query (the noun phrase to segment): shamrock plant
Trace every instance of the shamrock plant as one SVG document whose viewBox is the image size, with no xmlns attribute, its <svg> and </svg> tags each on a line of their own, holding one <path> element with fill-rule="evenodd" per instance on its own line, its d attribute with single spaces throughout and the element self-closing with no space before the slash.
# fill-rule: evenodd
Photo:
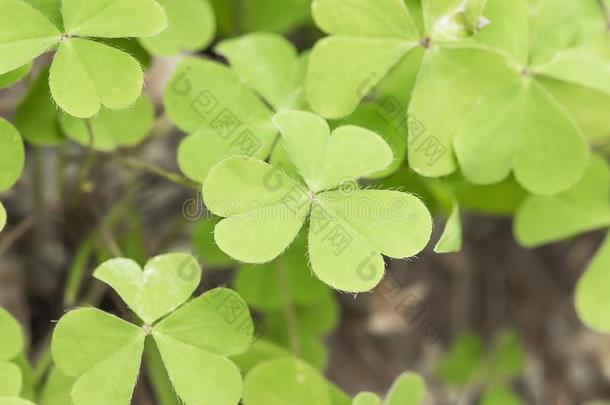
<svg viewBox="0 0 610 405">
<path fill-rule="evenodd" d="M 18 131 L 8 122 L 0 117 L 0 192 L 8 189 L 14 185 L 21 175 L 24 166 L 25 158 L 25 153 L 22 139 Z M 0 201 L 0 232 L 6 224 L 7 216 L 5 208 Z"/>
<path fill-rule="evenodd" d="M 49 83 L 51 93 L 58 106 L 68 114 L 82 118 L 92 117 L 104 106 L 111 109 L 123 109 L 133 104 L 140 95 L 143 83 L 143 74 L 139 63 L 127 53 L 87 38 L 149 37 L 161 32 L 167 25 L 166 16 L 162 7 L 153 0 L 90 0 L 85 2 L 78 0 L 63 0 L 61 6 L 62 23 L 59 27 L 27 2 L 19 0 L 1 0 L 0 8 L 0 75 L 30 63 L 32 59 L 50 50 L 56 50 L 50 70 Z"/>
<path fill-rule="evenodd" d="M 185 404 L 235 405 L 241 396 L 242 384 L 239 369 L 226 357 L 241 353 L 248 348 L 252 335 L 252 323 L 247 306 L 239 296 L 230 290 L 220 288 L 209 291 L 197 298 L 188 300 L 200 283 L 201 272 L 197 260 L 187 254 L 166 254 L 151 259 L 142 270 L 133 260 L 119 258 L 109 260 L 98 267 L 93 275 L 114 289 L 143 324 L 136 325 L 94 308 L 82 308 L 71 311 L 60 319 L 53 336 L 52 347 L 53 359 L 63 373 L 76 378 L 71 394 L 73 404 L 129 404 L 139 371 L 145 340 L 152 338 L 160 354 L 175 392 Z M 107 381 L 106 385 L 100 386 L 98 381 Z"/>
<path fill-rule="evenodd" d="M 0 329 L 2 332 L 0 340 L 1 344 L 0 351 L 0 398 L 7 397 L 19 397 L 22 390 L 23 382 L 23 376 L 19 365 L 15 362 L 17 358 L 22 352 L 24 348 L 24 338 L 23 333 L 19 324 L 5 309 L 0 308 Z"/>
<path fill-rule="evenodd" d="M 175 71 L 165 94 L 165 105 L 169 116 L 178 127 L 190 135 L 183 140 L 178 150 L 178 162 L 183 173 L 195 181 L 203 182 L 212 166 L 228 156 L 235 154 L 266 158 L 277 135 L 277 130 L 272 123 L 273 112 L 268 105 L 276 111 L 284 109 L 300 109 L 304 107 L 303 83 L 307 66 L 307 55 L 298 55 L 293 45 L 282 37 L 265 33 L 254 33 L 239 38 L 224 41 L 217 45 L 216 51 L 230 61 L 232 69 L 215 62 L 194 58 L 188 58 L 182 61 Z"/>
<path fill-rule="evenodd" d="M 295 111 L 275 114 L 274 122 L 282 133 L 284 149 L 291 166 L 279 167 L 249 157 L 228 157 L 213 167 L 203 186 L 204 201 L 209 210 L 216 215 L 227 218 L 216 226 L 214 234 L 218 246 L 233 258 L 248 263 L 264 263 L 272 260 L 282 253 L 295 238 L 305 222 L 309 217 L 308 251 L 312 270 L 324 282 L 336 289 L 353 292 L 368 291 L 380 282 L 384 273 L 384 264 L 381 254 L 397 258 L 411 257 L 423 249 L 429 240 L 432 226 L 429 212 L 417 197 L 404 193 L 388 190 L 339 190 L 340 186 L 347 184 L 351 187 L 354 180 L 387 167 L 392 162 L 392 154 L 386 143 L 377 135 L 367 130 L 352 126 L 340 127 L 331 132 L 325 120 L 311 113 Z"/>
</svg>

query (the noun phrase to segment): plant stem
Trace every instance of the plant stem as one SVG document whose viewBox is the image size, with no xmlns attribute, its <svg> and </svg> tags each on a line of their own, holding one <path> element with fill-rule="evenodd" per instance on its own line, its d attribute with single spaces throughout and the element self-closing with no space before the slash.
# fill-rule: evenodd
<svg viewBox="0 0 610 405">
<path fill-rule="evenodd" d="M 298 323 L 295 308 L 290 294 L 288 278 L 287 276 L 283 258 L 279 257 L 277 260 L 276 268 L 276 272 L 282 303 L 285 321 L 286 321 L 289 343 L 292 351 L 295 356 L 302 357 L 301 348 L 301 344 L 298 332 Z"/>
<path fill-rule="evenodd" d="M 84 183 L 86 182 L 87 176 L 91 169 L 95 161 L 96 155 L 94 147 L 95 145 L 94 135 L 90 119 L 86 119 L 84 120 L 88 135 L 88 147 L 87 154 L 84 161 L 80 167 L 77 175 L 76 186 L 73 196 L 68 207 L 73 207 L 77 205 L 84 188 Z"/>
<path fill-rule="evenodd" d="M 133 158 L 118 158 L 121 163 L 132 168 L 145 171 L 147 172 L 163 178 L 171 182 L 196 191 L 200 191 L 200 185 L 176 173 L 171 172 L 150 163 Z"/>
</svg>

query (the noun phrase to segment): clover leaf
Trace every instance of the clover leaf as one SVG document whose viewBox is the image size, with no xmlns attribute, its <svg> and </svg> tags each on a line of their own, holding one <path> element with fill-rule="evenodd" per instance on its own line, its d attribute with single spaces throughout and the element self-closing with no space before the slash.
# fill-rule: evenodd
<svg viewBox="0 0 610 405">
<path fill-rule="evenodd" d="M 187 254 L 168 254 L 151 258 L 142 271 L 136 263 L 128 259 L 112 259 L 104 263 L 95 271 L 94 276 L 110 285 L 145 324 L 140 327 L 97 309 L 87 308 L 73 310 L 60 319 L 53 336 L 51 348 L 56 365 L 65 375 L 76 378 L 71 394 L 73 404 L 129 404 L 138 375 L 146 337 L 151 336 L 159 351 L 171 382 L 178 396 L 187 404 L 231 405 L 237 403 L 241 395 L 242 385 L 239 369 L 225 357 L 244 352 L 248 348 L 252 335 L 252 323 L 247 307 L 238 295 L 227 289 L 212 290 L 184 304 L 199 284 L 201 271 L 195 259 Z M 109 382 L 102 387 L 98 386 L 100 379 Z M 193 377 L 200 383 L 192 385 Z"/>
<path fill-rule="evenodd" d="M 35 405 L 35 404 L 27 400 L 19 398 L 13 397 L 4 397 L 0 398 L 0 405 Z"/>
<path fill-rule="evenodd" d="M 25 65 L 16 69 L 0 75 L 0 89 L 8 87 L 20 80 L 30 72 L 32 66 L 31 62 Z"/>
<path fill-rule="evenodd" d="M 425 384 L 422 378 L 418 375 L 413 373 L 405 372 L 398 377 L 393 384 L 382 405 L 421 405 L 423 401 L 425 393 Z M 370 392 L 362 392 L 354 398 L 352 405 L 381 405 L 382 401 L 378 396 Z"/>
<path fill-rule="evenodd" d="M 307 364 L 294 358 L 283 358 L 264 362 L 252 369 L 246 376 L 243 399 L 244 405 L 283 405 L 287 404 L 296 405 L 332 405 L 331 397 L 327 382 L 319 372 Z"/>
<path fill-rule="evenodd" d="M 610 289 L 610 279 L 608 271 L 608 267 L 610 264 L 610 236 L 606 236 L 605 240 L 589 264 L 587 269 L 577 284 L 575 295 L 575 305 L 579 318 L 589 327 L 603 333 L 610 333 L 610 317 L 607 310 L 609 303 L 608 287 Z"/>
<path fill-rule="evenodd" d="M 438 253 L 447 253 L 456 252 L 461 249 L 462 241 L 462 229 L 459 205 L 455 201 L 453 207 L 453 208 L 448 218 L 441 237 L 435 246 L 434 251 Z"/>
<path fill-rule="evenodd" d="M 195 51 L 203 49 L 207 47 L 214 37 L 216 26 L 214 11 L 208 0 L 182 0 L 178 1 L 170 0 L 158 0 L 165 10 L 168 21 L 168 27 L 157 35 L 140 39 L 141 44 L 150 52 L 154 54 L 169 56 L 177 54 L 183 51 Z"/>
<path fill-rule="evenodd" d="M 25 152 L 23 143 L 20 133 L 9 123 L 0 117 L 0 192 L 4 191 L 12 187 L 21 175 L 25 162 Z M 0 202 L 0 232 L 6 224 L 6 210 Z"/>
<path fill-rule="evenodd" d="M 85 2 L 78 0 L 63 0 L 62 6 L 63 27 L 62 31 L 37 9 L 20 0 L 1 0 L 0 8 L 0 75 L 23 65 L 45 52 L 57 48 L 50 70 L 49 84 L 53 99 L 68 114 L 81 118 L 85 118 L 95 115 L 102 105 L 112 109 L 120 109 L 130 106 L 141 93 L 143 75 L 139 63 L 129 55 L 112 47 L 84 38 L 89 37 L 103 38 L 142 37 L 155 35 L 166 27 L 166 17 L 162 7 L 153 0 L 92 0 Z"/>
<path fill-rule="evenodd" d="M 300 175 L 300 179 L 291 177 L 281 168 L 248 157 L 229 157 L 213 167 L 203 186 L 204 202 L 211 212 L 225 219 L 216 226 L 215 239 L 219 247 L 233 258 L 247 263 L 265 263 L 277 257 L 292 243 L 309 215 L 310 219 L 308 247 L 311 266 L 315 274 L 324 282 L 337 289 L 355 292 L 367 291 L 376 286 L 383 276 L 384 265 L 381 254 L 397 258 L 411 257 L 422 250 L 428 242 L 431 231 L 431 216 L 418 198 L 408 194 L 387 190 L 366 190 L 336 191 L 341 185 L 353 183 L 358 178 L 387 167 L 393 161 L 389 146 L 377 135 L 360 127 L 346 126 L 337 128 L 332 133 L 324 119 L 307 112 L 294 111 L 276 114 L 274 121 L 282 133 L 284 150 Z"/>
<path fill-rule="evenodd" d="M 487 184 L 501 181 L 512 170 L 520 183 L 531 193 L 550 195 L 567 190 L 579 180 L 587 164 L 588 151 L 581 128 L 574 123 L 574 119 L 547 86 L 550 81 L 567 83 L 573 87 L 610 95 L 607 83 L 610 79 L 610 70 L 607 63 L 607 52 L 598 51 L 593 44 L 605 38 L 602 17 L 593 2 L 563 2 L 565 7 L 557 7 L 556 2 L 541 0 L 535 4 L 522 0 L 508 5 L 503 1 L 491 0 L 487 2 L 486 15 L 492 20 L 504 20 L 504 24 L 493 24 L 475 37 L 478 42 L 500 51 L 515 68 L 510 81 L 504 88 L 486 93 L 465 120 L 454 141 L 458 159 L 466 177 L 474 183 Z M 548 28 L 559 25 L 563 26 L 562 35 L 550 35 Z M 573 24 L 575 14 L 578 21 L 591 19 L 591 29 L 584 24 Z M 485 147 L 487 152 L 476 156 Z M 543 179 L 538 173 L 546 173 Z"/>
<path fill-rule="evenodd" d="M 604 159 L 595 154 L 591 159 L 582 178 L 569 190 L 554 196 L 529 196 L 523 201 L 516 214 L 514 224 L 514 232 L 517 239 L 523 246 L 535 246 L 567 238 L 587 231 L 610 226 L 610 171 Z"/>
<path fill-rule="evenodd" d="M 328 118 L 338 118 L 351 114 L 362 99 L 405 59 L 412 57 L 418 58 L 419 70 L 409 107 L 409 115 L 419 123 L 423 131 L 409 131 L 409 165 L 419 173 L 428 176 L 440 176 L 452 173 L 456 168 L 451 141 L 454 133 L 465 113 L 478 98 L 481 91 L 496 87 L 508 68 L 500 56 L 464 41 L 466 31 L 463 6 L 468 3 L 454 1 L 438 2 L 427 0 L 422 2 L 423 21 L 421 33 L 404 1 L 386 0 L 372 3 L 364 0 L 339 1 L 335 0 L 316 0 L 311 7 L 317 25 L 330 36 L 319 41 L 313 48 L 306 86 L 308 101 L 313 110 Z"/>
<path fill-rule="evenodd" d="M 235 154 L 246 154 L 262 158 L 268 155 L 272 143 L 277 131 L 271 123 L 272 112 L 258 96 L 242 83 L 239 77 L 228 68 L 218 63 L 196 58 L 185 58 L 178 66 L 166 90 L 164 102 L 168 115 L 179 128 L 190 135 L 181 142 L 178 152 L 178 162 L 183 173 L 195 181 L 203 182 L 211 167 L 227 156 Z"/>
<path fill-rule="evenodd" d="M 267 157 L 278 132 L 271 122 L 272 113 L 267 104 L 277 111 L 283 109 L 304 108 L 303 85 L 307 64 L 307 55 L 298 56 L 294 46 L 278 35 L 262 33 L 253 33 L 239 38 L 223 41 L 217 46 L 216 51 L 227 58 L 231 65 L 230 69 L 220 64 L 193 58 L 182 61 L 175 71 L 165 95 L 165 104 L 169 116 L 178 127 L 189 134 L 181 143 L 178 152 L 178 162 L 184 174 L 195 181 L 203 182 L 212 166 L 230 155 L 246 155 L 262 158 Z"/>
<path fill-rule="evenodd" d="M 0 307 L 0 330 L 2 330 L 2 334 L 0 338 L 0 397 L 10 397 L 19 396 L 22 388 L 23 377 L 20 368 L 14 361 L 22 351 L 24 346 L 24 338 L 23 333 L 19 324 L 5 309 Z"/>
</svg>

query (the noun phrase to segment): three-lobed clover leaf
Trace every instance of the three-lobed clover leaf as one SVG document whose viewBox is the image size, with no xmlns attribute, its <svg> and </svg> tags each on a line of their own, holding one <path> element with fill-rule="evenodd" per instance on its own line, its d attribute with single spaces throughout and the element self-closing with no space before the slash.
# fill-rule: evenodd
<svg viewBox="0 0 610 405">
<path fill-rule="evenodd" d="M 127 53 L 106 45 L 85 38 L 89 37 L 104 38 L 143 37 L 155 35 L 166 27 L 166 17 L 162 7 L 153 0 L 63 0 L 61 7 L 63 26 L 61 30 L 36 8 L 21 0 L 1 0 L 0 5 L 0 75 L 24 65 L 43 53 L 57 48 L 50 70 L 49 84 L 53 99 L 68 114 L 82 118 L 93 116 L 104 106 L 111 109 L 121 109 L 129 106 L 140 96 L 143 80 L 143 74 L 139 63 Z"/>
<path fill-rule="evenodd" d="M 231 68 L 214 62 L 193 58 L 184 59 L 174 73 L 165 95 L 165 105 L 169 116 L 178 127 L 189 134 L 181 143 L 178 152 L 178 162 L 183 173 L 194 181 L 203 182 L 212 166 L 230 155 L 246 155 L 262 158 L 267 157 L 278 132 L 271 122 L 273 113 L 267 105 L 271 105 L 275 111 L 304 108 L 303 84 L 307 66 L 307 55 L 298 55 L 293 45 L 285 39 L 277 35 L 265 33 L 253 33 L 238 38 L 224 41 L 217 45 L 216 51 L 230 60 Z"/>
<path fill-rule="evenodd" d="M 464 16 L 464 5 L 470 2 L 423 0 L 422 5 L 423 22 L 419 25 L 405 3 L 398 0 L 387 0 L 372 2 L 361 0 L 316 0 L 311 7 L 317 25 L 330 36 L 321 40 L 314 46 L 306 85 L 308 101 L 313 110 L 328 118 L 338 118 L 351 114 L 362 99 L 390 73 L 407 59 L 414 57 L 419 61 L 419 70 L 409 107 L 409 115 L 419 123 L 418 127 L 424 130 L 409 133 L 409 162 L 414 171 L 427 176 L 440 176 L 449 174 L 457 169 L 453 154 L 452 137 L 464 115 L 485 89 L 497 87 L 509 68 L 501 56 L 465 42 L 463 38 L 467 35 Z"/>
<path fill-rule="evenodd" d="M 425 384 L 422 378 L 418 375 L 413 373 L 405 372 L 396 379 L 383 402 L 383 405 L 422 405 L 425 394 Z M 354 398 L 352 405 L 382 405 L 382 401 L 376 394 L 369 392 L 362 392 Z"/>
<path fill-rule="evenodd" d="M 0 397 L 18 397 L 22 389 L 23 377 L 20 368 L 14 361 L 22 351 L 24 346 L 24 338 L 22 330 L 19 324 L 5 309 L 0 307 L 0 329 L 2 333 L 0 336 Z"/>
<path fill-rule="evenodd" d="M 20 133 L 9 123 L 0 117 L 0 192 L 4 191 L 12 187 L 21 175 L 25 162 L 25 152 L 23 143 Z M 6 212 L 4 207 L 0 202 L 0 232 L 6 224 Z"/>
<path fill-rule="evenodd" d="M 582 129 L 556 96 L 560 90 L 546 88 L 550 82 L 568 83 L 570 90 L 581 88 L 585 91 L 605 94 L 610 98 L 608 57 L 609 53 L 596 44 L 607 36 L 596 2 L 564 0 L 560 8 L 555 1 L 541 0 L 534 3 L 522 0 L 509 4 L 496 0 L 488 0 L 485 14 L 492 20 L 505 21 L 501 24 L 492 24 L 474 38 L 478 43 L 500 51 L 514 68 L 509 75 L 507 85 L 500 89 L 486 92 L 465 119 L 454 140 L 455 150 L 462 169 L 467 179 L 478 184 L 488 184 L 500 181 L 513 171 L 517 180 L 531 193 L 550 195 L 567 190 L 578 181 L 585 169 L 589 156 Z M 552 27 L 562 26 L 562 35 L 551 35 Z M 573 22 L 587 20 L 590 25 Z"/>
<path fill-rule="evenodd" d="M 140 43 L 151 53 L 159 55 L 171 56 L 179 53 L 183 51 L 195 51 L 206 48 L 212 40 L 215 34 L 216 26 L 214 11 L 208 0 L 158 0 L 165 10 L 168 21 L 168 27 L 157 35 L 140 39 Z"/>
<path fill-rule="evenodd" d="M 299 177 L 293 177 L 281 168 L 249 157 L 228 157 L 213 167 L 203 186 L 204 203 L 213 214 L 226 218 L 215 227 L 215 239 L 219 247 L 233 258 L 247 263 L 266 263 L 277 257 L 292 243 L 308 217 L 310 221 L 308 240 L 309 259 L 314 273 L 324 282 L 337 289 L 354 292 L 369 291 L 382 279 L 384 271 L 383 255 L 396 258 L 411 257 L 424 249 L 430 237 L 432 224 L 429 212 L 420 200 L 413 195 L 389 190 L 360 190 L 355 183 L 356 179 L 386 168 L 392 161 L 391 151 L 385 142 L 373 132 L 354 126 L 340 127 L 331 132 L 325 120 L 311 113 L 293 111 L 276 114 L 274 121 L 282 134 L 285 152 Z M 338 189 L 347 184 L 350 190 Z"/>
<path fill-rule="evenodd" d="M 122 297 L 129 307 L 144 323 L 142 328 L 93 307 L 73 310 L 60 319 L 54 333 L 51 348 L 56 365 L 63 373 L 76 379 L 71 392 L 72 402 L 76 405 L 129 404 L 138 375 L 145 341 L 150 335 L 156 345 L 175 391 L 185 404 L 233 405 L 238 403 L 241 396 L 242 384 L 240 372 L 227 357 L 244 352 L 249 346 L 252 335 L 252 322 L 246 305 L 240 297 L 230 290 L 221 288 L 210 291 L 197 298 L 185 303 L 199 284 L 201 271 L 196 259 L 186 254 L 168 254 L 152 258 L 142 270 L 133 260 L 119 258 L 106 261 L 95 271 L 94 276 L 108 284 Z M 106 381 L 104 386 L 99 386 L 99 381 Z"/>
</svg>

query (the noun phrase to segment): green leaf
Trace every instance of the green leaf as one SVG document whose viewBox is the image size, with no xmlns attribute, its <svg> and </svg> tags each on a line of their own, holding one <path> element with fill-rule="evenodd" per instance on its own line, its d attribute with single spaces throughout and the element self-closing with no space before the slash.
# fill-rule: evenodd
<svg viewBox="0 0 610 405">
<path fill-rule="evenodd" d="M 22 0 L 0 0 L 0 75 L 9 72 L 29 63 L 33 59 L 55 46 L 61 38 L 61 33 L 46 17 Z"/>
<path fill-rule="evenodd" d="M 280 2 L 276 0 L 210 0 L 214 5 L 219 21 L 219 26 L 224 34 L 233 35 L 239 32 L 246 32 L 261 31 L 281 33 L 290 33 L 297 29 L 300 25 L 307 23 L 310 18 L 310 0 L 284 0 Z M 240 13 L 234 13 L 235 7 L 240 7 Z"/>
<path fill-rule="evenodd" d="M 129 405 L 139 371 L 145 336 L 144 330 L 97 309 L 88 308 L 74 310 L 63 316 L 58 323 L 54 332 L 51 347 L 53 358 L 58 368 L 68 376 L 78 377 L 73 387 L 71 394 L 73 405 L 106 405 L 110 403 L 120 405 Z M 104 385 L 100 387 L 100 381 L 105 381 Z"/>
<path fill-rule="evenodd" d="M 495 92 L 483 98 L 466 118 L 464 124 L 457 134 L 454 143 L 457 155 L 465 177 L 472 182 L 478 184 L 492 184 L 505 179 L 513 169 L 517 181 L 527 190 L 536 194 L 550 195 L 567 190 L 579 180 L 585 170 L 589 156 L 588 150 L 581 132 L 559 104 L 535 81 L 526 80 L 521 83 L 510 86 L 499 92 Z M 541 150 L 545 151 L 544 155 L 539 154 Z"/>
<path fill-rule="evenodd" d="M 291 358 L 283 358 L 262 363 L 249 372 L 246 376 L 243 399 L 244 405 L 283 405 L 287 404 L 296 405 L 332 405 L 328 387 L 323 377 L 314 369 L 299 360 Z"/>
<path fill-rule="evenodd" d="M 448 180 L 448 181 L 461 207 L 467 210 L 490 214 L 506 216 L 512 216 L 517 210 L 528 193 L 516 182 L 512 176 L 500 183 L 485 186 L 475 185 L 467 181 L 461 176 L 456 176 Z"/>
<path fill-rule="evenodd" d="M 27 142 L 37 146 L 45 146 L 54 145 L 60 142 L 63 138 L 59 125 L 58 118 L 58 110 L 51 96 L 49 86 L 49 68 L 43 70 L 29 88 L 27 93 L 18 106 L 15 115 L 15 125 Z"/>
<path fill-rule="evenodd" d="M 306 86 L 307 97 L 312 110 L 327 118 L 340 118 L 351 114 L 356 108 L 361 99 L 411 50 L 418 45 L 419 35 L 407 8 L 401 0 L 383 0 L 372 2 L 365 0 L 315 0 L 312 5 L 312 13 L 317 25 L 325 32 L 332 35 L 317 42 L 312 52 Z"/>
<path fill-rule="evenodd" d="M 242 390 L 242 383 L 240 371 L 230 360 L 204 350 L 163 335 L 155 335 L 155 341 L 158 347 L 172 383 L 179 397 L 187 404 L 216 405 L 233 405 L 239 402 Z M 197 384 L 192 383 L 197 380 Z"/>
<path fill-rule="evenodd" d="M 48 376 L 40 396 L 40 405 L 65 405 L 70 403 L 71 399 L 71 392 L 75 379 L 65 375 L 58 368 L 53 367 Z"/>
<path fill-rule="evenodd" d="M 57 28 L 61 29 L 63 26 L 63 19 L 61 11 L 61 4 L 62 0 L 25 0 L 33 6 L 51 21 Z"/>
<path fill-rule="evenodd" d="M 133 104 L 140 95 L 143 81 L 143 74 L 139 64 L 133 57 L 121 51 L 97 42 L 83 39 L 74 38 L 61 43 L 57 52 L 50 70 L 50 87 L 53 98 L 62 109 L 69 114 L 81 118 L 87 118 L 96 114 L 100 109 L 101 105 L 111 109 L 123 109 Z"/>
<path fill-rule="evenodd" d="M 8 361 L 14 359 L 23 350 L 24 344 L 24 336 L 21 327 L 8 311 L 0 307 L 0 329 L 3 331 L 0 342 L 0 361 Z"/>
<path fill-rule="evenodd" d="M 249 87 L 253 89 L 272 105 L 276 111 L 283 109 L 300 109 L 305 107 L 304 92 L 304 84 L 307 67 L 307 56 L 299 57 L 294 46 L 282 36 L 260 32 L 246 35 L 234 39 L 224 40 L 216 46 L 216 52 L 228 59 L 233 71 L 237 73 Z"/>
<path fill-rule="evenodd" d="M 362 392 L 355 397 L 352 403 L 352 405 L 381 405 L 381 401 L 379 397 L 373 393 L 369 392 Z"/>
<path fill-rule="evenodd" d="M 17 365 L 13 363 L 8 362 L 0 361 L 0 397 L 4 397 L 19 396 L 22 386 L 22 376 L 21 371 Z"/>
<path fill-rule="evenodd" d="M 154 122 L 154 106 L 148 96 L 143 95 L 129 108 L 121 110 L 111 110 L 104 108 L 95 116 L 90 119 L 90 123 L 93 137 L 92 147 L 96 150 L 109 152 L 121 147 L 135 146 L 144 140 L 149 134 Z M 84 146 L 90 145 L 90 137 L 86 122 L 81 119 L 62 114 L 60 118 L 60 124 L 65 134 L 71 139 Z"/>
<path fill-rule="evenodd" d="M 383 38 L 340 36 L 331 36 L 318 41 L 314 47 L 310 57 L 310 63 L 306 81 L 306 91 L 307 99 L 312 110 L 324 117 L 334 119 L 344 117 L 354 112 L 362 98 L 381 81 L 396 64 L 410 51 L 417 46 L 417 42 L 394 38 Z"/>
<path fill-rule="evenodd" d="M 534 66 L 533 70 L 537 73 L 545 75 L 549 77 L 578 85 L 605 93 L 610 95 L 610 61 L 605 57 L 583 49 L 575 48 L 555 54 L 551 61 L 541 66 Z"/>
<path fill-rule="evenodd" d="M 216 288 L 191 301 L 167 317 L 154 327 L 154 336 L 163 335 L 200 349 L 224 356 L 230 356 L 243 353 L 248 349 L 253 335 L 253 325 L 248 307 L 241 297 L 233 291 L 225 288 Z"/>
<path fill-rule="evenodd" d="M 569 190 L 554 196 L 537 196 L 533 195 L 526 198 L 516 214 L 514 225 L 514 232 L 517 239 L 522 245 L 530 247 L 570 237 L 591 230 L 610 226 L 610 171 L 606 162 L 599 156 L 593 155 L 582 178 Z"/>
<path fill-rule="evenodd" d="M 115 38 L 126 37 L 147 37 L 155 35 L 165 29 L 167 25 L 167 19 L 163 9 L 155 0 L 89 0 L 85 2 L 78 0 L 62 0 L 62 11 L 66 33 L 71 36 Z"/>
<path fill-rule="evenodd" d="M 454 339 L 448 352 L 444 357 L 439 366 L 439 374 L 442 380 L 447 384 L 462 387 L 466 385 L 469 381 L 478 371 L 482 362 L 484 353 L 483 344 L 478 336 L 470 332 L 463 332 Z"/>
<path fill-rule="evenodd" d="M 210 291 L 182 307 L 155 326 L 152 333 L 168 372 L 169 377 L 177 393 L 185 403 L 198 403 L 204 405 L 232 405 L 238 402 L 242 391 L 242 383 L 239 369 L 224 356 L 241 354 L 246 351 L 252 338 L 253 326 L 247 305 L 237 294 L 230 290 L 221 288 Z M 193 384 L 192 380 L 197 380 L 199 384 Z"/>
<path fill-rule="evenodd" d="M 151 325 L 160 318 L 175 310 L 190 297 L 199 284 L 201 276 L 201 270 L 196 259 L 187 254 L 179 253 L 161 255 L 153 258 L 142 268 L 133 260 L 121 258 L 112 259 L 99 266 L 94 273 L 94 277 L 111 286 L 127 304 L 146 324 Z"/>
<path fill-rule="evenodd" d="M 218 63 L 195 58 L 186 58 L 180 63 L 170 81 L 165 94 L 164 102 L 168 115 L 179 128 L 188 133 L 194 133 L 181 142 L 178 152 L 178 162 L 182 171 L 190 178 L 199 182 L 203 182 L 212 166 L 231 155 L 245 155 L 263 158 L 267 156 L 277 132 L 271 122 L 271 111 L 251 90 L 242 84 L 239 77 L 226 67 Z"/>
<path fill-rule="evenodd" d="M 312 224 L 309 231 L 309 250 L 310 260 L 314 273 L 323 281 L 336 289 L 352 292 L 368 291 L 379 283 L 384 274 L 384 263 L 381 254 L 395 258 L 407 258 L 419 253 L 428 243 L 432 228 L 431 217 L 425 205 L 415 196 L 395 191 L 383 190 L 361 190 L 348 194 L 339 191 L 323 193 L 316 198 L 310 215 Z M 337 246 L 332 240 L 340 235 L 347 243 Z"/>
<path fill-rule="evenodd" d="M 462 229 L 459 205 L 455 202 L 451 213 L 447 220 L 443 232 L 434 249 L 435 253 L 451 253 L 460 251 L 462 244 Z"/>
<path fill-rule="evenodd" d="M 14 185 L 21 175 L 25 161 L 25 153 L 22 138 L 16 129 L 6 120 L 0 118 L 0 191 L 6 190 Z"/>
<path fill-rule="evenodd" d="M 25 65 L 4 74 L 0 74 L 0 89 L 8 87 L 12 85 L 20 80 L 30 72 L 32 66 L 31 62 Z"/>
<path fill-rule="evenodd" d="M 228 267 L 233 263 L 232 258 L 218 248 L 214 240 L 214 229 L 220 220 L 216 217 L 213 218 L 202 218 L 196 222 L 192 229 L 191 236 L 193 244 L 197 252 L 200 256 L 205 265 L 217 268 Z M 203 204 L 203 201 L 198 201 L 197 204 Z"/>
<path fill-rule="evenodd" d="M 251 263 L 264 263 L 273 259 L 283 252 L 294 239 L 305 221 L 309 206 L 307 202 L 294 209 L 285 201 L 292 192 L 301 197 L 306 194 L 303 187 L 281 170 L 261 161 L 252 158 L 228 157 L 212 169 L 203 187 L 204 204 L 214 214 L 225 218 L 216 227 L 214 236 L 217 244 L 226 253 L 238 260 Z"/>
<path fill-rule="evenodd" d="M 407 8 L 401 0 L 379 0 L 373 3 L 365 0 L 315 0 L 312 5 L 312 13 L 316 23 L 320 29 L 329 34 L 351 36 L 401 38 L 415 40 L 419 39 L 419 35 Z"/>
<path fill-rule="evenodd" d="M 315 192 L 331 189 L 354 180 L 387 168 L 392 162 L 392 152 L 385 141 L 378 135 L 366 129 L 354 126 L 346 126 L 340 127 L 331 132 L 325 120 L 311 113 L 296 111 L 278 113 L 274 116 L 273 121 L 281 132 L 284 140 L 283 145 L 289 158 L 299 171 L 310 189 Z"/>
<path fill-rule="evenodd" d="M 481 405 L 520 405 L 524 404 L 520 397 L 513 392 L 506 388 L 501 386 L 493 386 L 487 388 L 484 392 L 481 401 Z"/>
<path fill-rule="evenodd" d="M 154 54 L 169 56 L 177 54 L 184 51 L 195 51 L 203 49 L 207 47 L 214 37 L 216 26 L 214 11 L 207 0 L 182 0 L 178 1 L 168 0 L 158 0 L 165 10 L 168 21 L 168 27 L 164 30 L 155 36 L 140 39 L 140 41 L 147 50 Z"/>
<path fill-rule="evenodd" d="M 7 220 L 7 215 L 6 210 L 2 203 L 0 201 L 0 230 L 1 232 L 4 228 L 6 224 Z"/>
<path fill-rule="evenodd" d="M 585 325 L 595 330 L 605 333 L 610 333 L 610 315 L 607 310 L 609 302 L 608 288 L 610 287 L 610 279 L 608 269 L 610 262 L 610 236 L 607 236 L 605 240 L 596 254 L 589 264 L 586 271 L 577 284 L 575 295 L 575 306 L 579 317 Z"/>
<path fill-rule="evenodd" d="M 280 272 L 284 271 L 288 286 L 288 294 L 296 306 L 310 306 L 321 301 L 329 295 L 329 288 L 311 274 L 306 258 L 307 256 L 306 238 L 299 236 L 291 246 L 284 252 L 282 256 L 269 264 L 257 265 L 244 265 L 240 267 L 234 279 L 235 290 L 246 300 L 251 307 L 265 311 L 279 311 L 283 308 L 280 281 Z M 329 312 L 318 312 L 317 324 L 320 320 L 319 316 Z"/>
<path fill-rule="evenodd" d="M 384 405 L 421 405 L 424 399 L 426 390 L 424 381 L 421 376 L 414 373 L 407 372 L 402 374 L 396 379 L 389 392 L 384 402 Z"/>
<path fill-rule="evenodd" d="M 453 139 L 463 122 L 467 112 L 471 110 L 483 92 L 491 91 L 500 87 L 516 75 L 508 66 L 505 57 L 482 49 L 438 47 L 427 51 L 421 67 L 409 106 L 409 125 L 408 156 L 409 166 L 419 174 L 430 177 L 446 176 L 457 169 L 453 153 Z"/>
<path fill-rule="evenodd" d="M 4 398 L 0 398 L 0 405 L 35 405 L 35 404 L 27 400 L 19 398 L 15 398 L 5 397 Z"/>
</svg>

